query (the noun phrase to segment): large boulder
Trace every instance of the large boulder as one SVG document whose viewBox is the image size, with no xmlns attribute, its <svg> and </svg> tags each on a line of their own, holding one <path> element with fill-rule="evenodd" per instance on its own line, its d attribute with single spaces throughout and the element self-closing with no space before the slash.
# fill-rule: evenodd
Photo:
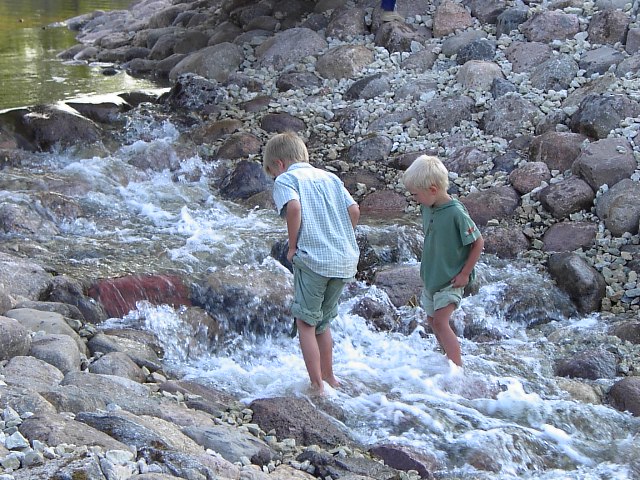
<svg viewBox="0 0 640 480">
<path fill-rule="evenodd" d="M 585 259 L 574 253 L 563 252 L 553 254 L 549 257 L 548 264 L 548 268 L 551 275 L 561 289 L 568 293 L 570 297 L 576 305 L 580 313 L 584 314 L 599 310 L 601 305 L 602 300 L 605 296 L 606 283 L 603 276 L 596 270 L 587 263 Z"/>
<path fill-rule="evenodd" d="M 605 225 L 614 236 L 622 236 L 626 231 L 634 235 L 638 233 L 640 221 L 640 183 L 629 179 L 625 179 L 617 183 L 599 198 L 597 203 L 596 212 L 599 218 L 604 221 Z"/>
<path fill-rule="evenodd" d="M 225 42 L 204 48 L 187 56 L 178 63 L 169 73 L 169 79 L 175 81 L 181 74 L 192 73 L 203 77 L 210 80 L 215 80 L 219 82 L 225 82 L 231 74 L 237 71 L 239 66 L 244 60 L 244 54 L 242 48 L 238 45 L 232 43 Z"/>
</svg>

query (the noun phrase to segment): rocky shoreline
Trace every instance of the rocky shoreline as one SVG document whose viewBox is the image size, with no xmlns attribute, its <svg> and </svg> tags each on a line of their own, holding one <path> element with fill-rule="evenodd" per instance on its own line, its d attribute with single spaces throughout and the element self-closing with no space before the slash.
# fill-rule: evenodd
<svg viewBox="0 0 640 480">
<path fill-rule="evenodd" d="M 640 414 L 637 362 L 640 301 L 640 96 L 640 26 L 637 3 L 609 0 L 590 2 L 563 0 L 546 4 L 485 0 L 427 2 L 415 0 L 399 1 L 398 10 L 407 22 L 380 22 L 376 1 L 198 1 L 143 0 L 127 11 L 95 13 L 69 21 L 81 43 L 60 56 L 72 60 L 107 62 L 136 75 L 153 75 L 170 80 L 172 89 L 159 98 L 138 92 L 122 95 L 120 103 L 67 102 L 80 116 L 53 106 L 27 107 L 0 114 L 0 169 L 38 162 L 36 152 L 60 148 L 85 149 L 105 155 L 121 133 L 122 117 L 152 104 L 182 127 L 183 155 L 228 161 L 229 174 L 217 186 L 225 197 L 249 206 L 268 206 L 268 184 L 257 163 L 263 143 L 274 131 L 296 130 L 306 137 L 313 162 L 339 174 L 367 216 L 386 218 L 416 211 L 398 181 L 403 170 L 422 152 L 439 154 L 452 173 L 453 193 L 460 196 L 486 238 L 486 253 L 505 259 L 523 259 L 548 271 L 581 313 L 598 312 L 612 327 L 611 334 L 631 344 L 623 378 L 606 394 L 613 406 Z M 385 444 L 363 451 L 305 399 L 265 399 L 245 407 L 218 391 L 176 380 L 167 380 L 161 366 L 161 353 L 136 339 L 116 332 L 98 332 L 93 323 L 105 317 L 102 305 L 90 302 L 81 281 L 53 277 L 42 267 L 3 247 L 0 299 L 2 433 L 0 437 L 0 480 L 71 478 L 79 471 L 91 479 L 259 478 L 429 478 L 439 467 L 434 458 Z M 6 198 L 0 217 L 6 235 L 55 229 L 20 202 Z M 602 354 L 574 359 L 565 376 L 591 379 L 621 374 L 615 360 Z M 139 169 L 174 170 L 180 159 L 166 157 L 134 164 Z M 59 205 L 60 198 L 37 198 L 50 209 Z M 312 433 L 303 420 L 318 417 Z M 371 267 L 371 281 L 385 282 Z M 370 458 L 383 458 L 390 468 Z"/>
</svg>

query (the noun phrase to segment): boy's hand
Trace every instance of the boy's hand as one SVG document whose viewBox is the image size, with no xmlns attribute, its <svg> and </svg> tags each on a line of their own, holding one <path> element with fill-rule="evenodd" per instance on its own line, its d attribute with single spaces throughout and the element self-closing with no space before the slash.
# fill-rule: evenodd
<svg viewBox="0 0 640 480">
<path fill-rule="evenodd" d="M 466 275 L 462 273 L 458 273 L 452 280 L 451 283 L 454 288 L 461 288 L 466 286 L 469 282 L 469 275 Z"/>
<path fill-rule="evenodd" d="M 297 250 L 297 247 L 293 247 L 293 248 L 290 247 L 287 252 L 287 260 L 290 262 L 292 262 L 292 260 Z"/>
</svg>

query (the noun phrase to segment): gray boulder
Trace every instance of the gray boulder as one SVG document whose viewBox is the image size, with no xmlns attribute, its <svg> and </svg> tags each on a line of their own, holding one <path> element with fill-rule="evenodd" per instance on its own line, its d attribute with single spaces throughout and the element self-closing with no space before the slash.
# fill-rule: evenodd
<svg viewBox="0 0 640 480">
<path fill-rule="evenodd" d="M 231 74 L 237 71 L 239 66 L 244 60 L 244 54 L 241 47 L 232 43 L 225 42 L 211 46 L 202 49 L 189 55 L 180 61 L 169 73 L 169 79 L 174 81 L 181 75 L 187 73 L 193 73 L 208 79 L 220 82 L 225 82 Z"/>
<path fill-rule="evenodd" d="M 255 52 L 259 66 L 268 66 L 278 70 L 295 63 L 308 56 L 316 56 L 326 49 L 328 45 L 325 39 L 320 36 L 317 32 L 307 28 L 292 28 L 281 32 L 270 38 L 256 48 Z M 295 44 L 295 48 L 290 47 Z"/>
<path fill-rule="evenodd" d="M 31 338 L 28 330 L 16 320 L 4 316 L 0 316 L 0 361 L 11 359 L 13 357 L 26 355 L 29 351 L 31 344 Z"/>
<path fill-rule="evenodd" d="M 578 212 L 582 210 L 590 210 L 595 198 L 595 194 L 591 187 L 583 180 L 575 176 L 571 176 L 566 179 L 548 186 L 539 192 L 539 198 L 542 206 L 558 219 L 566 218 L 572 213 Z"/>
<path fill-rule="evenodd" d="M 613 186 L 620 181 L 631 176 L 637 167 L 631 144 L 626 139 L 613 137 L 604 139 L 588 144 L 574 162 L 572 166 L 573 173 L 584 179 L 590 185 L 593 190 L 597 190 L 603 185 Z"/>
<path fill-rule="evenodd" d="M 548 262 L 548 268 L 551 275 L 561 289 L 567 293 L 576 305 L 579 312 L 584 314 L 599 310 L 601 305 L 602 300 L 605 296 L 605 292 L 606 284 L 603 276 L 599 272 L 589 265 L 585 259 L 574 253 L 562 252 L 564 253 L 556 253 L 550 256 Z"/>
<path fill-rule="evenodd" d="M 599 218 L 604 221 L 606 228 L 615 236 L 622 236 L 626 231 L 634 235 L 638 233 L 640 220 L 640 183 L 627 178 L 617 183 L 600 197 L 597 203 L 596 212 Z"/>
</svg>

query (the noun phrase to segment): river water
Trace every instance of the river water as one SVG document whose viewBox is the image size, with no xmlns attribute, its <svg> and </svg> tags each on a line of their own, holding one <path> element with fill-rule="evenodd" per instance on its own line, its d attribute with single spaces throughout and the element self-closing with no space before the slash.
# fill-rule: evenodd
<svg viewBox="0 0 640 480">
<path fill-rule="evenodd" d="M 554 376 L 554 362 L 567 342 L 593 344 L 604 338 L 605 324 L 597 315 L 582 317 L 571 315 L 570 303 L 543 272 L 525 264 L 502 262 L 485 255 L 478 266 L 480 290 L 466 299 L 453 320 L 458 327 L 470 319 L 480 328 L 493 331 L 500 340 L 475 342 L 461 338 L 465 369 L 452 369 L 438 349 L 433 337 L 419 328 L 409 335 L 377 331 L 350 310 L 357 301 L 365 297 L 388 303 L 385 292 L 360 282 L 346 291 L 338 320 L 333 324 L 335 371 L 345 388 L 329 391 L 326 399 L 345 412 L 344 426 L 364 445 L 389 441 L 429 452 L 439 459 L 438 479 L 638 479 L 637 455 L 640 450 L 640 420 L 606 406 L 575 400 L 570 393 L 572 383 Z M 283 270 L 269 255 L 272 243 L 286 237 L 285 226 L 274 212 L 247 208 L 221 199 L 214 186 L 217 164 L 195 157 L 183 159 L 178 172 L 140 171 L 129 160 L 140 155 L 178 155 L 181 129 L 170 121 L 142 113 L 131 116 L 122 135 L 122 145 L 109 156 L 64 152 L 35 154 L 33 165 L 0 170 L 0 200 L 20 203 L 29 185 L 63 194 L 85 214 L 70 220 L 49 213 L 56 226 L 25 236 L 4 237 L 0 249 L 21 253 L 72 277 L 87 278 L 171 271 L 195 277 L 221 269 Z M 156 332 L 165 351 L 166 369 L 174 374 L 225 389 L 248 402 L 256 398 L 286 395 L 306 395 L 308 380 L 297 341 L 275 330 L 266 333 L 246 332 L 221 345 L 198 343 L 199 334 L 173 308 L 142 303 L 125 317 L 107 320 L 106 327 L 140 327 Z M 105 78 L 97 66 L 71 66 L 54 59 L 57 52 L 73 44 L 73 34 L 64 28 L 41 27 L 98 8 L 124 8 L 129 1 L 5 0 L 0 4 L 0 109 L 49 102 L 95 92 L 103 93 L 140 87 L 124 74 Z M 421 239 L 418 218 L 406 218 L 380 225 L 365 217 L 359 228 L 373 238 L 396 239 L 399 263 L 416 263 L 409 244 Z M 403 324 L 420 317 L 420 309 L 405 306 L 396 312 Z M 592 388 L 606 390 L 613 383 L 609 380 L 592 382 Z"/>
<path fill-rule="evenodd" d="M 0 5 L 0 110 L 17 107 L 49 103 L 99 93 L 110 93 L 156 87 L 148 80 L 134 78 L 123 72 L 108 76 L 101 73 L 106 65 L 63 62 L 56 57 L 59 53 L 76 44 L 75 36 L 77 32 L 73 32 L 64 26 L 64 21 L 73 17 L 99 10 L 127 9 L 132 0 L 1 0 Z"/>
<path fill-rule="evenodd" d="M 566 380 L 554 377 L 554 362 L 568 342 L 591 344 L 602 340 L 606 326 L 597 316 L 572 317 L 569 301 L 542 272 L 523 264 L 502 262 L 485 255 L 479 265 L 479 294 L 466 298 L 453 323 L 459 325 L 470 318 L 479 327 L 499 333 L 500 341 L 477 342 L 461 339 L 465 369 L 452 369 L 439 351 L 433 337 L 419 328 L 410 335 L 377 331 L 350 311 L 355 302 L 365 297 L 388 303 L 384 292 L 360 282 L 352 286 L 344 296 L 339 318 L 333 326 L 335 342 L 335 369 L 345 388 L 328 392 L 327 400 L 345 412 L 344 425 L 355 439 L 365 445 L 390 441 L 429 452 L 439 458 L 441 479 L 631 479 L 640 445 L 640 420 L 607 406 L 573 400 Z M 56 233 L 42 232 L 25 237 L 5 238 L 0 247 L 12 253 L 18 251 L 77 278 L 109 277 L 128 273 L 181 272 L 187 279 L 224 270 L 250 271 L 254 275 L 283 269 L 269 254 L 272 243 L 286 237 L 285 226 L 275 212 L 244 207 L 221 199 L 215 188 L 216 162 L 205 162 L 197 156 L 184 159 L 177 173 L 142 171 L 129 165 L 134 156 L 175 154 L 181 142 L 179 128 L 168 120 L 138 116 L 130 123 L 122 145 L 107 158 L 68 153 L 39 154 L 34 167 L 1 170 L 2 196 L 22 196 L 22 182 L 43 185 L 73 185 L 64 191 L 85 214 L 74 220 L 58 220 Z M 306 395 L 308 380 L 297 341 L 277 329 L 242 333 L 220 345 L 200 342 L 198 329 L 184 323 L 176 309 L 142 303 L 125 317 L 108 320 L 105 326 L 145 328 L 157 334 L 164 348 L 167 372 L 225 389 L 248 402 L 256 398 L 287 395 Z M 359 228 L 375 239 L 396 239 L 399 263 L 415 263 L 410 244 L 422 238 L 417 217 L 379 225 L 365 218 Z M 404 307 L 396 311 L 403 324 L 421 315 L 418 308 Z M 609 380 L 590 383 L 605 390 L 613 383 Z M 265 324 L 278 324 L 279 318 L 264 318 Z"/>
</svg>

